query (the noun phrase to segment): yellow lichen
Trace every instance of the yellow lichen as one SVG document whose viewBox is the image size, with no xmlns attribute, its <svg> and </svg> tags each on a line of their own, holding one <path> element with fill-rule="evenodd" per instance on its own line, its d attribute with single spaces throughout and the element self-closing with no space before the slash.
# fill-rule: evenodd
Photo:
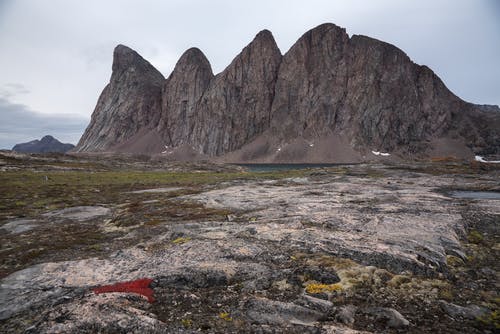
<svg viewBox="0 0 500 334">
<path fill-rule="evenodd" d="M 230 314 L 226 312 L 222 312 L 219 314 L 219 318 L 221 319 L 229 322 L 233 320 L 230 316 Z"/>
<path fill-rule="evenodd" d="M 311 283 L 306 286 L 305 291 L 310 294 L 315 294 L 331 292 L 338 291 L 342 290 L 342 285 L 338 283 L 332 284 Z"/>
<path fill-rule="evenodd" d="M 192 321 L 191 319 L 182 319 L 181 322 L 183 326 L 183 327 L 188 328 L 190 328 L 191 327 L 193 322 Z"/>
<path fill-rule="evenodd" d="M 177 244 L 183 244 L 191 240 L 191 238 L 187 237 L 181 237 L 174 239 L 172 242 L 172 243 Z"/>
</svg>

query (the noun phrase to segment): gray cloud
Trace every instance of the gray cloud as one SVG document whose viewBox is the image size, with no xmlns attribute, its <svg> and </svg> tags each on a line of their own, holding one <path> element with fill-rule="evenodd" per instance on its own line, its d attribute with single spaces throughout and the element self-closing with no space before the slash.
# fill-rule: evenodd
<svg viewBox="0 0 500 334">
<path fill-rule="evenodd" d="M 0 115 L 2 120 L 0 123 L 0 149 L 11 149 L 15 144 L 41 138 L 45 135 L 49 134 L 61 141 L 76 144 L 89 121 L 89 118 L 79 117 L 72 115 L 54 115 L 37 113 L 20 104 L 15 104 L 4 98 L 0 97 Z"/>
<path fill-rule="evenodd" d="M 24 85 L 17 83 L 8 83 L 4 85 L 2 86 L 4 87 L 0 87 L 0 97 L 6 98 L 6 99 L 25 94 L 29 94 L 31 92 Z"/>
</svg>

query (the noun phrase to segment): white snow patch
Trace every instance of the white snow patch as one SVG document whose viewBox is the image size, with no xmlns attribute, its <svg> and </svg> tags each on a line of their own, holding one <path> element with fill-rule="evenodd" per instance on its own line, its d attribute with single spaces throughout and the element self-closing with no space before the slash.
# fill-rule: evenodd
<svg viewBox="0 0 500 334">
<path fill-rule="evenodd" d="M 168 147 L 169 146 L 165 145 L 164 146 L 166 150 L 161 152 L 163 154 L 167 153 L 168 151 Z"/>
<path fill-rule="evenodd" d="M 381 152 L 377 151 L 372 151 L 373 154 L 377 156 L 390 156 L 390 153 Z"/>
<path fill-rule="evenodd" d="M 314 146 L 314 143 L 310 143 L 309 146 L 312 147 Z"/>
<path fill-rule="evenodd" d="M 483 160 L 485 159 L 481 156 L 476 155 L 475 158 L 476 161 L 484 163 L 500 163 L 500 161 L 491 161 Z"/>
<path fill-rule="evenodd" d="M 278 153 L 280 150 L 281 152 L 281 148 L 277 148 Z"/>
</svg>

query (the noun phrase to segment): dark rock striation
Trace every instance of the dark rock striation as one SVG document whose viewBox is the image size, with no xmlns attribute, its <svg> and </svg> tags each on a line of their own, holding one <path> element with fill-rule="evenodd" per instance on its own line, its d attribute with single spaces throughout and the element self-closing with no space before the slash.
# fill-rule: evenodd
<svg viewBox="0 0 500 334">
<path fill-rule="evenodd" d="M 75 146 L 72 144 L 66 144 L 62 143 L 55 138 L 49 135 L 47 135 L 40 139 L 42 140 L 35 140 L 25 143 L 17 144 L 11 149 L 16 152 L 29 153 L 51 153 L 49 152 L 65 153 L 74 148 Z"/>
<path fill-rule="evenodd" d="M 138 54 L 123 45 L 115 49 L 111 81 L 101 94 L 90 124 L 75 151 L 127 151 L 127 147 L 135 147 L 135 151 L 147 146 L 147 153 L 160 153 L 165 146 L 172 152 L 177 149 L 190 150 L 206 156 L 221 156 L 235 151 L 241 153 L 231 156 L 237 160 L 266 159 L 270 160 L 307 161 L 315 155 L 317 160 L 336 160 L 335 155 L 329 154 L 334 146 L 344 146 L 349 158 L 361 158 L 373 150 L 392 153 L 401 157 L 440 155 L 455 155 L 469 158 L 476 154 L 500 154 L 500 109 L 496 106 L 482 106 L 468 103 L 455 96 L 428 67 L 415 64 L 404 52 L 392 45 L 369 37 L 356 35 L 349 37 L 344 29 L 332 24 L 323 24 L 307 32 L 282 56 L 271 33 L 267 30 L 261 31 L 224 71 L 214 76 L 209 61 L 199 49 L 191 48 L 183 54 L 171 75 L 166 79 Z M 149 140 L 140 138 L 153 138 L 157 145 L 145 144 Z"/>
</svg>

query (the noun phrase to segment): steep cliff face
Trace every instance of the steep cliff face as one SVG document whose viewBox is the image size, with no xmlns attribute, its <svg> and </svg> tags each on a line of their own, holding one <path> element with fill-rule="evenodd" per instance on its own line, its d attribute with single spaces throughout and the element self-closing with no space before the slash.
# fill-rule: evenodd
<svg viewBox="0 0 500 334">
<path fill-rule="evenodd" d="M 90 123 L 74 151 L 80 152 L 85 151 L 99 151 L 112 150 L 114 146 L 121 144 L 136 134 L 143 128 L 148 128 L 159 121 L 161 106 L 161 90 L 165 79 L 163 75 L 137 53 L 126 46 L 119 45 L 114 49 L 112 72 L 110 81 L 101 94 L 99 98 Z"/>
<path fill-rule="evenodd" d="M 342 112 L 344 104 L 348 74 L 347 70 L 349 38 L 344 29 L 339 28 L 332 24 L 324 24 L 304 34 L 291 48 L 284 56 L 279 72 L 276 87 L 276 94 L 272 107 L 272 132 L 281 134 L 284 141 L 300 136 L 313 137 L 324 135 L 334 128 L 338 117 L 337 113 Z"/>
<path fill-rule="evenodd" d="M 200 100 L 214 76 L 209 62 L 203 53 L 198 48 L 191 48 L 184 53 L 177 63 L 172 73 L 165 82 L 162 93 L 162 111 L 160 120 L 158 126 L 158 132 L 162 134 L 165 142 L 169 146 L 179 146 L 192 143 L 196 139 L 194 133 L 194 128 L 201 118 L 201 114 L 198 107 Z"/>
<path fill-rule="evenodd" d="M 177 149 L 212 156 L 224 155 L 230 152 L 241 152 L 235 160 L 291 161 L 335 161 L 342 157 L 342 161 L 361 159 L 372 150 L 395 153 L 401 156 L 460 153 L 460 157 L 471 157 L 474 153 L 500 154 L 500 109 L 495 106 L 479 106 L 468 103 L 455 96 L 429 68 L 415 64 L 404 52 L 392 45 L 369 37 L 355 35 L 350 38 L 344 29 L 332 24 L 323 24 L 307 32 L 282 56 L 271 33 L 265 30 L 257 34 L 253 41 L 239 54 L 225 70 L 214 76 L 208 60 L 198 48 L 189 49 L 181 57 L 166 81 L 150 64 L 129 48 L 118 46 L 115 51 L 111 81 L 101 95 L 89 126 L 77 147 L 77 151 L 130 151 L 150 153 L 172 152 Z"/>
<path fill-rule="evenodd" d="M 350 74 L 347 87 L 347 109 L 357 115 L 355 120 L 358 126 L 351 129 L 359 142 L 366 144 L 371 143 L 375 147 L 388 151 L 403 147 L 409 153 L 422 149 L 423 142 L 433 137 L 442 135 L 450 126 L 451 114 L 453 110 L 460 109 L 465 103 L 452 94 L 429 68 L 415 64 L 402 51 L 391 45 L 365 36 L 353 36 L 350 42 L 351 50 L 351 62 L 349 68 Z"/>
<path fill-rule="evenodd" d="M 388 151 L 404 146 L 409 150 L 417 149 L 410 145 L 416 145 L 432 137 L 441 135 L 450 125 L 452 111 L 465 107 L 465 103 L 449 92 L 439 78 L 426 67 L 414 64 L 404 52 L 389 44 L 368 37 L 355 35 L 350 39 L 344 30 L 332 24 L 324 24 L 308 32 L 301 37 L 284 57 L 276 87 L 276 95 L 272 110 L 274 132 L 281 133 L 284 141 L 299 136 L 307 138 L 317 138 L 330 133 L 336 133 L 349 138 L 354 146 L 367 146 Z"/>
<path fill-rule="evenodd" d="M 257 34 L 254 39 L 232 62 L 226 69 L 215 77 L 205 92 L 198 106 L 200 114 L 200 121 L 196 123 L 191 141 L 196 149 L 206 154 L 213 155 L 219 155 L 237 149 L 269 127 L 270 117 L 270 109 L 274 95 L 275 83 L 281 59 L 281 54 L 272 35 L 269 31 L 265 30 Z"/>
</svg>

